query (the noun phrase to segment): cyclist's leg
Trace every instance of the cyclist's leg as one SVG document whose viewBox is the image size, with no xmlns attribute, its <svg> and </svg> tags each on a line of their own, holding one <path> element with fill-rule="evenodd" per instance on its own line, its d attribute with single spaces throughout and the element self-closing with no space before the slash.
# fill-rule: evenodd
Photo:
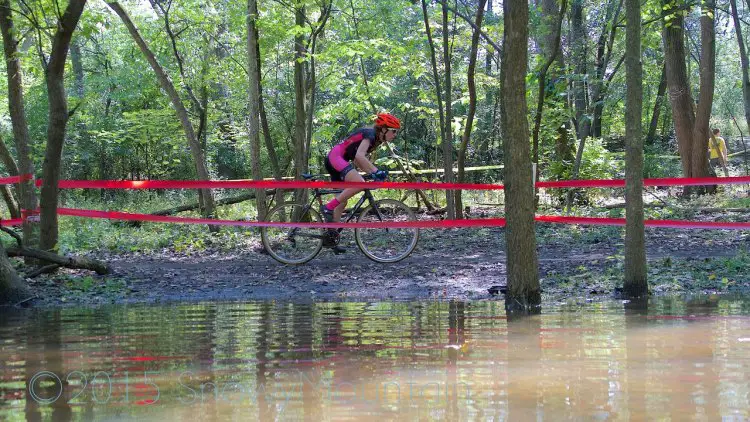
<svg viewBox="0 0 750 422">
<path fill-rule="evenodd" d="M 364 190 L 360 188 L 347 188 L 338 194 L 335 199 L 338 200 L 339 204 L 334 210 L 334 220 L 339 221 L 344 210 L 345 210 L 349 198 Z M 345 176 L 345 181 L 352 182 L 364 182 L 363 178 L 356 170 L 352 169 L 353 170 L 347 172 Z"/>
</svg>

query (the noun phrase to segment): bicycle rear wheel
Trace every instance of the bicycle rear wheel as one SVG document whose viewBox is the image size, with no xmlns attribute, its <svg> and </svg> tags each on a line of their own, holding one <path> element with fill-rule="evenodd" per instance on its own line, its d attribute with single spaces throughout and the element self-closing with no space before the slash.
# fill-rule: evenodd
<svg viewBox="0 0 750 422">
<path fill-rule="evenodd" d="M 323 228 L 261 227 L 261 236 L 264 247 L 271 257 L 284 264 L 297 265 L 305 263 L 314 258 L 321 250 L 323 243 Z M 306 205 L 297 203 L 284 203 L 278 205 L 269 212 L 265 221 L 281 223 L 288 222 L 317 222 L 322 223 L 322 219 L 319 213 Z"/>
<path fill-rule="evenodd" d="M 355 228 L 355 239 L 358 246 L 367 257 L 377 262 L 384 263 L 391 263 L 399 261 L 407 257 L 415 249 L 419 235 L 419 228 L 387 228 L 388 222 L 405 221 L 416 221 L 416 217 L 413 211 L 402 202 L 391 199 L 384 199 L 375 202 L 374 206 L 370 205 L 359 215 L 358 222 L 380 222 L 384 223 L 384 228 Z"/>
</svg>

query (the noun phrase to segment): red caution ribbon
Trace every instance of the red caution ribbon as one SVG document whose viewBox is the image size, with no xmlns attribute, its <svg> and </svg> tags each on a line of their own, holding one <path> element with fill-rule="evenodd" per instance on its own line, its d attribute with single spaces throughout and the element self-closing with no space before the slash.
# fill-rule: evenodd
<svg viewBox="0 0 750 422">
<path fill-rule="evenodd" d="M 467 220 L 435 220 L 417 221 L 346 223 L 290 223 L 224 220 L 179 217 L 109 211 L 87 210 L 67 208 L 58 208 L 59 215 L 134 221 L 187 224 L 202 224 L 253 227 L 290 227 L 313 228 L 453 228 L 480 227 L 503 227 L 506 223 L 506 218 L 465 219 Z M 750 230 L 750 222 L 717 222 L 662 220 L 646 220 L 644 225 L 651 227 L 712 229 Z M 623 218 L 577 217 L 553 216 L 536 216 L 534 220 L 544 223 L 595 225 L 624 226 L 627 221 Z"/>
<path fill-rule="evenodd" d="M 201 181 L 191 180 L 139 180 L 135 181 L 101 180 L 60 180 L 57 185 L 61 189 L 271 189 L 275 188 L 290 189 L 330 188 L 337 189 L 351 188 L 386 189 L 419 189 L 456 190 L 504 190 L 504 184 L 409 182 L 338 182 L 316 181 L 234 180 Z M 677 178 L 659 178 L 643 179 L 644 186 L 683 186 L 731 184 L 750 184 L 750 176 L 729 177 Z M 537 182 L 535 187 L 542 188 L 625 188 L 625 179 L 604 179 L 602 180 L 577 180 L 545 181 Z M 37 179 L 35 184 L 40 187 L 43 180 Z"/>
</svg>

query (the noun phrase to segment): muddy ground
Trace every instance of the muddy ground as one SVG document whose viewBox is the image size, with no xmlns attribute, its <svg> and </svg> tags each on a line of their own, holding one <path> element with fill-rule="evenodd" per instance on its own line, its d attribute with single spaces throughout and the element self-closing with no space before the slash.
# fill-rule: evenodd
<svg viewBox="0 0 750 422">
<path fill-rule="evenodd" d="M 263 252 L 256 238 L 245 249 L 229 253 L 212 248 L 188 254 L 165 250 L 158 253 L 111 254 L 98 252 L 91 255 L 110 263 L 112 271 L 109 275 L 99 276 L 87 271 L 65 270 L 27 280 L 37 296 L 21 306 L 94 306 L 111 303 L 136 303 L 257 300 L 339 300 L 354 301 L 377 300 L 501 300 L 504 296 L 490 294 L 489 287 L 506 285 L 506 258 L 503 228 L 475 229 L 423 230 L 417 247 L 410 257 L 396 264 L 381 264 L 370 261 L 357 248 L 350 233 L 344 234 L 343 243 L 349 251 L 339 256 L 326 249 L 313 260 L 302 266 L 281 265 Z M 750 256 L 750 231 L 647 229 L 647 252 L 649 263 L 649 280 L 652 293 L 750 292 Z M 537 237 L 544 301 L 555 301 L 575 297 L 584 300 L 596 300 L 615 296 L 622 283 L 623 230 L 619 228 L 605 227 L 541 226 Z"/>
</svg>

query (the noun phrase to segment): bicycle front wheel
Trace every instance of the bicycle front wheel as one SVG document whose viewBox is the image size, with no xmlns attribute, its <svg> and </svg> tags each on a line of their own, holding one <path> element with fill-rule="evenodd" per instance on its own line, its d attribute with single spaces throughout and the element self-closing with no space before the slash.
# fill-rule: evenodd
<svg viewBox="0 0 750 422">
<path fill-rule="evenodd" d="M 320 252 L 323 243 L 322 228 L 276 227 L 261 227 L 261 234 L 262 242 L 266 251 L 275 259 L 283 264 L 297 265 L 305 263 L 312 259 Z M 278 223 L 293 222 L 313 222 L 322 223 L 322 219 L 319 213 L 306 205 L 297 203 L 284 203 L 278 205 L 267 214 L 266 221 Z"/>
<path fill-rule="evenodd" d="M 415 249 L 419 235 L 419 228 L 388 228 L 388 222 L 416 221 L 416 217 L 413 211 L 402 202 L 391 199 L 382 199 L 367 207 L 359 216 L 357 222 L 378 222 L 383 224 L 384 228 L 355 228 L 355 239 L 358 246 L 367 257 L 377 262 L 384 263 L 391 263 L 399 261 L 407 257 Z"/>
</svg>

